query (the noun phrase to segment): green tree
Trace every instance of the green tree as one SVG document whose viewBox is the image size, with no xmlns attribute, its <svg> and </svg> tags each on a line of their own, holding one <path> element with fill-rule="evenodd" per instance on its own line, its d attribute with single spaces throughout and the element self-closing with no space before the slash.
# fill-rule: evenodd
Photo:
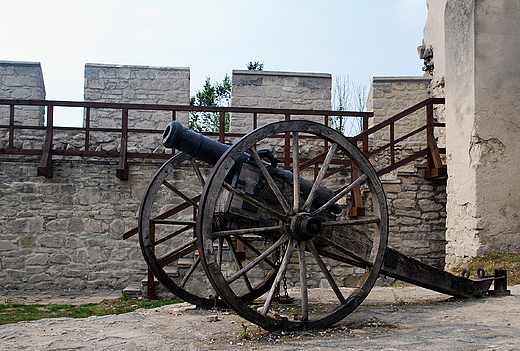
<svg viewBox="0 0 520 351">
<path fill-rule="evenodd" d="M 231 93 L 231 82 L 228 74 L 227 73 L 222 81 L 222 83 L 216 82 L 212 85 L 211 80 L 208 76 L 204 83 L 202 90 L 196 92 L 195 96 L 190 97 L 190 106 L 228 107 Z M 190 112 L 189 123 L 189 128 L 199 132 L 218 132 L 220 128 L 220 117 L 219 113 L 203 112 Z M 229 113 L 226 112 L 225 119 L 225 131 L 229 132 Z"/>
<path fill-rule="evenodd" d="M 251 61 L 247 63 L 247 69 L 250 70 L 263 71 L 264 65 L 263 61 L 261 64 L 259 61 L 256 61 L 254 62 Z"/>
</svg>

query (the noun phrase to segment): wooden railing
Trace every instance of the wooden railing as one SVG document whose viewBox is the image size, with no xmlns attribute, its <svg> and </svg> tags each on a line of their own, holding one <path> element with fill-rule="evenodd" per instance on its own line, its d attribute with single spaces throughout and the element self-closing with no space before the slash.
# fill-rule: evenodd
<svg viewBox="0 0 520 351">
<path fill-rule="evenodd" d="M 251 115 L 253 130 L 259 125 L 258 115 L 282 115 L 287 120 L 299 116 L 323 116 L 323 124 L 330 125 L 330 116 L 362 117 L 365 124 L 373 114 L 369 112 L 339 111 L 319 110 L 273 109 L 261 108 L 213 107 L 203 107 L 179 105 L 161 105 L 117 103 L 58 101 L 35 100 L 12 100 L 0 99 L 0 105 L 9 106 L 9 124 L 0 126 L 0 130 L 8 129 L 8 137 L 7 148 L 0 148 L 0 154 L 15 154 L 38 155 L 42 156 L 38 170 L 38 174 L 47 177 L 53 177 L 52 155 L 94 157 L 119 157 L 119 163 L 116 173 L 117 177 L 125 181 L 129 178 L 128 158 L 168 159 L 173 155 L 165 153 L 128 153 L 128 137 L 130 133 L 160 134 L 164 130 L 129 128 L 128 119 L 130 110 L 151 111 L 171 111 L 171 119 L 176 120 L 177 112 L 203 112 L 218 113 L 220 128 L 219 132 L 204 132 L 205 135 L 216 138 L 221 142 L 231 137 L 239 138 L 245 133 L 233 133 L 225 132 L 225 113 L 236 113 L 247 114 Z M 66 127 L 54 126 L 54 107 L 72 107 L 84 109 L 84 127 Z M 30 126 L 15 122 L 15 107 L 21 106 L 40 106 L 46 108 L 46 121 L 45 126 Z M 44 145 L 42 149 L 23 149 L 14 147 L 14 136 L 15 130 L 46 130 Z M 84 150 L 59 150 L 53 149 L 53 138 L 56 131 L 68 131 L 84 132 Z M 92 109 L 115 109 L 121 111 L 121 128 L 109 128 L 91 127 L 91 113 Z M 90 149 L 90 137 L 92 132 L 108 132 L 120 134 L 120 143 L 119 151 L 95 151 Z M 288 142 L 285 148 L 285 155 L 289 155 L 290 151 Z M 288 169 L 289 157 L 284 157 L 283 161 Z"/>
<path fill-rule="evenodd" d="M 390 153 L 390 165 L 384 167 L 377 172 L 379 176 L 388 173 L 425 155 L 427 156 L 427 166 L 426 177 L 431 178 L 442 177 L 446 175 L 446 168 L 442 163 L 440 154 L 445 153 L 445 149 L 438 149 L 434 131 L 435 126 L 445 128 L 445 123 L 434 122 L 434 105 L 442 105 L 446 102 L 444 98 L 430 98 L 421 102 L 370 128 L 364 125 L 363 132 L 351 139 L 355 144 L 359 141 L 363 141 L 363 151 L 367 157 L 371 157 L 388 149 Z M 412 154 L 407 157 L 397 161 L 395 155 L 395 146 L 399 143 L 404 142 L 422 131 L 426 131 L 425 148 Z M 394 131 L 395 123 L 418 111 L 423 108 L 426 108 L 425 121 L 423 125 L 396 139 Z M 390 139 L 388 143 L 376 149 L 370 150 L 364 146 L 368 145 L 367 138 L 371 135 L 382 130 L 388 126 L 390 133 Z"/>
</svg>

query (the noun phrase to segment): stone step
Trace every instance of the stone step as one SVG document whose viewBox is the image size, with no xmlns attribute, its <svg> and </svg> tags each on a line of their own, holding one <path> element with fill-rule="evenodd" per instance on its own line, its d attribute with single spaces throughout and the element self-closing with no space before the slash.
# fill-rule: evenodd
<svg viewBox="0 0 520 351">
<path fill-rule="evenodd" d="M 125 296 L 131 298 L 136 298 L 142 296 L 141 287 L 138 283 L 133 283 L 124 288 L 122 292 L 124 297 Z"/>
<path fill-rule="evenodd" d="M 180 268 L 184 268 L 192 266 L 194 262 L 194 258 L 180 258 L 177 262 L 177 266 Z"/>
<path fill-rule="evenodd" d="M 163 268 L 166 274 L 171 277 L 178 277 L 179 275 L 179 273 L 177 267 L 169 266 Z"/>
<path fill-rule="evenodd" d="M 229 250 L 229 247 L 227 243 L 225 241 L 222 246 L 223 250 Z M 214 243 L 213 245 L 214 249 L 218 249 L 218 243 Z"/>
</svg>

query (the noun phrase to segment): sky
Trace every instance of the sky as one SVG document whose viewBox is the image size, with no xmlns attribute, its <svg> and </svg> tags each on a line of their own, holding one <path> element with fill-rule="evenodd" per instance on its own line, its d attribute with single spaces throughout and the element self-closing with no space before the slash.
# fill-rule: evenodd
<svg viewBox="0 0 520 351">
<path fill-rule="evenodd" d="M 373 76 L 422 76 L 422 62 L 418 56 L 416 48 L 421 45 L 427 14 L 426 0 L 265 0 L 259 1 L 232 0 L 0 0 L 0 60 L 41 62 L 48 100 L 83 101 L 84 65 L 88 63 L 183 67 L 190 67 L 192 95 L 201 88 L 206 77 L 220 81 L 234 69 L 245 69 L 249 61 L 263 62 L 265 71 L 283 71 L 330 73 L 334 76 L 349 76 L 356 85 L 369 85 Z M 55 122 L 61 123 L 58 115 Z"/>
</svg>

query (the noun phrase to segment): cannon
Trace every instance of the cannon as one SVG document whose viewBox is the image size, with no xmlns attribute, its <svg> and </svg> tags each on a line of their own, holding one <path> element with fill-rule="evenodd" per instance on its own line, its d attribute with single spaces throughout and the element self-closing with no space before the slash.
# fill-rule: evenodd
<svg viewBox="0 0 520 351">
<path fill-rule="evenodd" d="M 369 293 L 380 274 L 460 298 L 488 291 L 493 280 L 506 278 L 485 275 L 481 270 L 477 279 L 469 279 L 469 275 L 457 276 L 430 266 L 387 247 L 389 228 L 387 201 L 381 182 L 373 166 L 361 151 L 343 135 L 324 125 L 309 121 L 300 120 L 278 122 L 264 126 L 248 134 L 230 147 L 187 129 L 177 122 L 172 122 L 163 133 L 163 145 L 183 151 L 162 165 L 151 182 L 143 198 L 139 215 L 139 239 L 143 256 L 156 277 L 172 293 L 187 301 L 200 306 L 210 306 L 223 303 L 251 322 L 267 330 L 298 330 L 327 327 L 341 320 L 357 308 Z M 278 136 L 289 136 L 291 141 L 290 169 L 282 169 L 275 154 Z M 349 216 L 350 192 L 360 186 L 365 203 L 364 216 Z M 332 299 L 316 296 L 314 287 L 321 287 L 331 292 Z M 321 159 L 321 167 L 312 174 L 307 165 Z M 285 295 L 289 289 L 294 299 L 281 299 L 282 285 Z M 258 149 L 263 146 L 272 147 L 274 151 Z M 172 263 L 175 269 L 168 271 Z"/>
</svg>

